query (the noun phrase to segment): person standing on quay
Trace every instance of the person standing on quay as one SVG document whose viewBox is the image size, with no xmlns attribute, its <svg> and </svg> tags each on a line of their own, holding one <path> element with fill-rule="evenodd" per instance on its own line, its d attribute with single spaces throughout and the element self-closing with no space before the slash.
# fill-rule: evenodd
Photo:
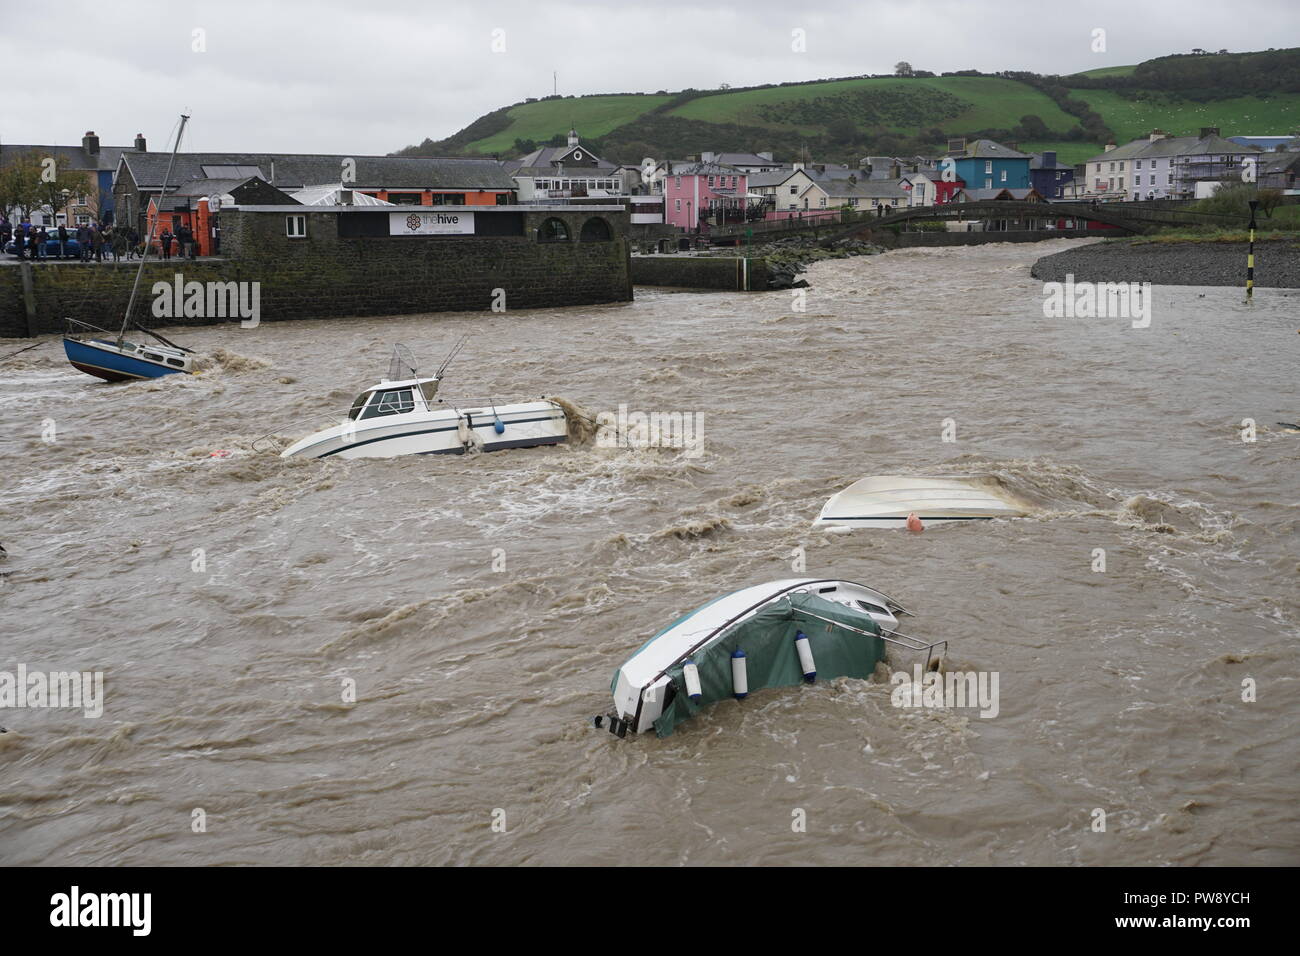
<svg viewBox="0 0 1300 956">
<path fill-rule="evenodd" d="M 168 261 L 171 257 L 171 252 L 172 234 L 169 229 L 165 229 L 160 237 L 160 243 L 163 259 Z"/>
<path fill-rule="evenodd" d="M 0 251 L 8 243 L 12 236 L 12 228 L 6 216 L 0 212 Z"/>
<path fill-rule="evenodd" d="M 34 259 L 38 258 L 42 260 L 46 259 L 46 243 L 48 239 L 48 234 L 44 226 L 41 226 L 36 234 L 36 244 L 33 256 Z"/>
<path fill-rule="evenodd" d="M 94 230 L 93 244 L 94 256 L 96 262 L 103 262 L 103 257 L 104 235 L 102 225 Z"/>
<path fill-rule="evenodd" d="M 119 262 L 122 254 L 126 246 L 126 240 L 121 228 L 115 227 L 112 231 L 110 246 L 114 263 Z"/>
<path fill-rule="evenodd" d="M 90 228 L 86 225 L 82 225 L 77 228 L 76 235 L 79 247 L 79 259 L 84 262 L 89 260 L 90 240 Z"/>
<path fill-rule="evenodd" d="M 66 246 L 68 237 L 68 231 L 65 223 L 60 223 L 57 230 L 57 236 L 59 243 L 59 258 L 64 260 L 67 256 L 67 250 Z"/>
</svg>

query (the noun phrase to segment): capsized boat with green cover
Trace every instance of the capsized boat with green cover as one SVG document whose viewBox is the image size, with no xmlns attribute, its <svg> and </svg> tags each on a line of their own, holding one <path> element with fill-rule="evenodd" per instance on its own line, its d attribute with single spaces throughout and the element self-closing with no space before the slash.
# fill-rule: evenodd
<svg viewBox="0 0 1300 956">
<path fill-rule="evenodd" d="M 890 597 L 858 583 L 833 579 L 788 579 L 748 587 L 721 597 L 688 614 L 653 636 L 616 671 L 611 687 L 615 707 L 606 717 L 596 717 L 597 727 L 607 719 L 610 732 L 620 737 L 654 729 L 659 736 L 669 736 L 677 725 L 707 705 L 728 698 L 742 699 L 755 689 L 811 683 L 819 676 L 868 678 L 886 654 L 886 644 L 925 654 L 925 668 L 937 666 L 947 642 L 926 643 L 898 632 L 898 615 L 910 613 Z"/>
</svg>

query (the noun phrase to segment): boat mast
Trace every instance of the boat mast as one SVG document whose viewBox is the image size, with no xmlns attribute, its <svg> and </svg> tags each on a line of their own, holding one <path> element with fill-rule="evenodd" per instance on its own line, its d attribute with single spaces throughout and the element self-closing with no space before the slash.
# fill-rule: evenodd
<svg viewBox="0 0 1300 956">
<path fill-rule="evenodd" d="M 144 249 L 128 302 L 122 326 L 117 339 L 117 347 L 122 347 L 145 264 L 151 249 L 152 240 L 162 213 L 162 201 L 169 183 L 175 160 L 189 115 L 181 114 L 179 127 L 162 186 L 158 194 L 157 210 L 144 245 Z"/>
</svg>

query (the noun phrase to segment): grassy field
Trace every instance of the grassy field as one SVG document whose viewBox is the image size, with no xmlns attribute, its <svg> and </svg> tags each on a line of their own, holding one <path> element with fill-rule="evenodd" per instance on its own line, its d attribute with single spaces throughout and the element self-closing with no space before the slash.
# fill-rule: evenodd
<svg viewBox="0 0 1300 956">
<path fill-rule="evenodd" d="M 511 149 L 516 138 L 544 141 L 575 126 L 584 138 L 596 138 L 632 120 L 668 100 L 670 96 L 654 95 L 617 94 L 613 95 L 566 98 L 522 104 L 511 109 L 508 114 L 512 122 L 504 131 L 469 144 L 468 151 L 482 153 L 505 152 Z"/>
<path fill-rule="evenodd" d="M 894 132 L 913 133 L 935 126 L 955 130 L 1013 127 L 1026 114 L 1036 114 L 1052 129 L 1069 129 L 1077 122 L 1042 93 L 1014 80 L 990 77 L 936 77 L 907 79 L 856 79 L 708 95 L 694 99 L 671 110 L 670 115 L 691 119 L 754 126 L 779 126 L 809 133 L 821 132 L 820 127 L 791 124 L 772 124 L 763 118 L 761 108 L 783 103 L 797 104 L 818 98 L 862 91 L 903 90 L 927 87 L 951 94 L 971 104 L 966 110 L 950 118 L 919 117 L 915 125 L 892 126 Z"/>
<path fill-rule="evenodd" d="M 1018 81 L 997 77 L 935 77 L 854 79 L 702 95 L 671 109 L 666 116 L 689 120 L 779 131 L 793 135 L 819 136 L 826 132 L 826 103 L 839 103 L 830 109 L 853 109 L 876 115 L 881 127 L 911 137 L 937 127 L 951 134 L 987 128 L 1010 128 L 1026 114 L 1038 115 L 1053 131 L 1071 129 L 1077 122 L 1044 94 Z M 1300 94 L 1279 94 L 1271 98 L 1243 97 L 1201 104 L 1153 92 L 1136 101 L 1113 91 L 1075 88 L 1070 95 L 1091 105 L 1114 131 L 1120 143 L 1145 135 L 1156 126 L 1173 135 L 1193 135 L 1203 126 L 1219 126 L 1224 136 L 1286 133 L 1300 126 Z M 539 101 L 510 108 L 508 128 L 468 144 L 467 153 L 510 153 L 516 137 L 543 142 L 575 125 L 583 139 L 600 138 L 672 99 L 667 95 L 614 94 Z M 1090 142 L 1021 142 L 1023 151 L 1055 149 L 1063 163 L 1080 163 L 1100 150 Z M 1110 66 L 1087 71 L 1081 77 L 1131 74 L 1133 66 Z M 955 109 L 951 116 L 937 116 L 924 105 Z M 814 101 L 823 98 L 820 117 L 806 114 L 818 112 Z M 741 148 L 735 143 L 719 142 L 717 148 Z M 920 112 L 914 123 L 902 118 L 914 112 Z M 877 102 L 870 94 L 885 94 Z"/>
<path fill-rule="evenodd" d="M 1120 144 L 1147 134 L 1154 128 L 1162 129 L 1172 136 L 1196 135 L 1203 126 L 1218 126 L 1223 136 L 1284 134 L 1300 126 L 1300 94 L 1278 94 L 1267 99 L 1250 96 L 1200 103 L 1171 99 L 1153 92 L 1150 99 L 1136 101 L 1128 99 L 1113 91 L 1073 89 L 1070 96 L 1087 102 L 1113 129 Z"/>
<path fill-rule="evenodd" d="M 1098 78 L 1112 76 L 1127 76 L 1133 74 L 1136 68 L 1136 65 L 1127 65 L 1123 66 L 1116 66 L 1102 67 L 1070 75 L 1093 78 Z"/>
</svg>

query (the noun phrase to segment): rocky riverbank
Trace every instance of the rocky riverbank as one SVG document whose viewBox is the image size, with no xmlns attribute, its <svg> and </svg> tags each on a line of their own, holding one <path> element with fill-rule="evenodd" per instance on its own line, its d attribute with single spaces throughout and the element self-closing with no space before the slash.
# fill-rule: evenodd
<svg viewBox="0 0 1300 956">
<path fill-rule="evenodd" d="M 769 270 L 769 289 L 799 288 L 808 286 L 807 280 L 797 278 L 809 263 L 829 259 L 839 259 L 864 255 L 875 255 L 887 251 L 884 247 L 853 238 L 838 240 L 824 245 L 816 239 L 809 237 L 792 237 L 763 245 L 756 250 L 756 254 L 766 260 Z"/>
<path fill-rule="evenodd" d="M 1067 274 L 1072 274 L 1076 282 L 1147 282 L 1162 285 L 1223 286 L 1244 286 L 1247 260 L 1246 243 L 1108 241 L 1085 245 L 1041 258 L 1032 266 L 1031 275 L 1043 281 L 1063 282 Z M 1300 288 L 1300 242 L 1289 239 L 1269 239 L 1255 243 L 1255 279 L 1257 287 Z"/>
</svg>

